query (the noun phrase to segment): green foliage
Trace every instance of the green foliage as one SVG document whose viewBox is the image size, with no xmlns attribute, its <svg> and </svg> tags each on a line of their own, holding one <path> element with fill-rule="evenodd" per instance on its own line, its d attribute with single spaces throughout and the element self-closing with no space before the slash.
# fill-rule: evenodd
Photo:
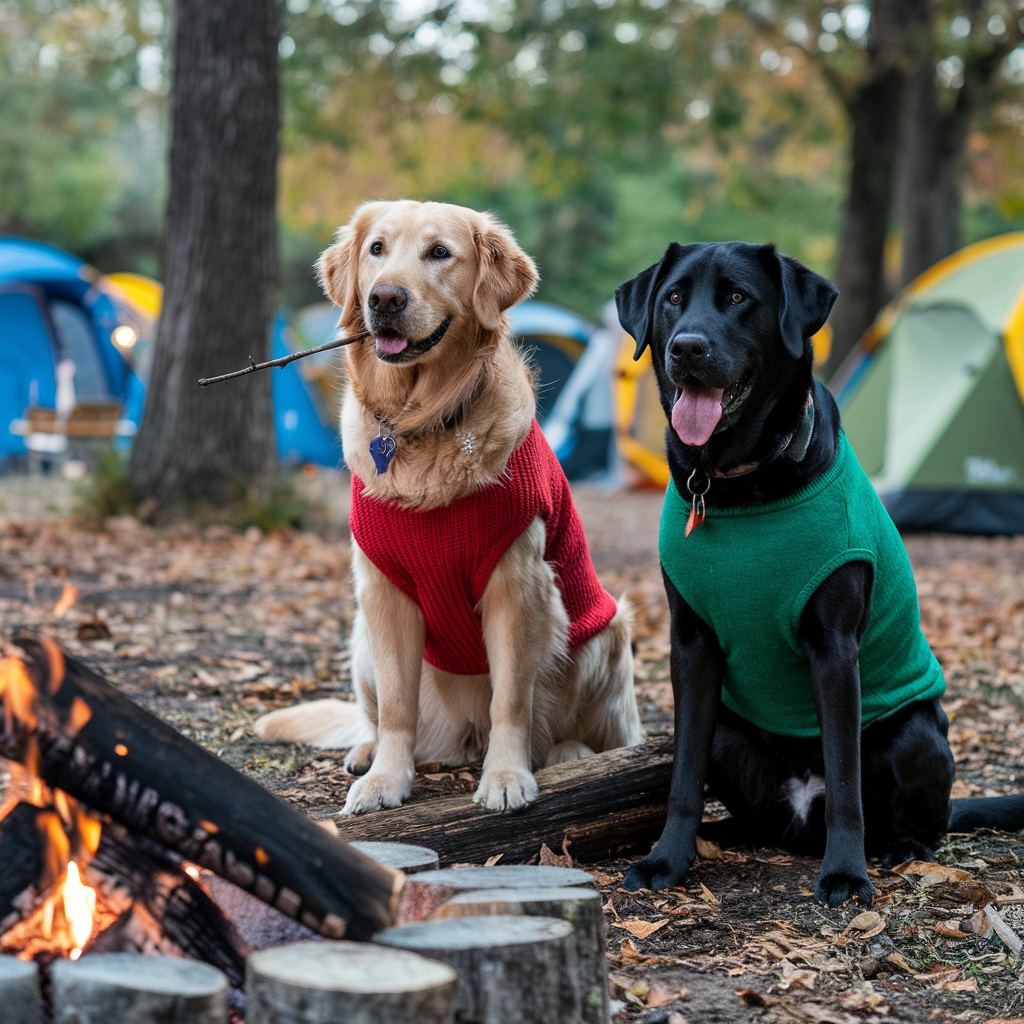
<svg viewBox="0 0 1024 1024">
<path fill-rule="evenodd" d="M 135 515 L 139 509 L 139 501 L 129 482 L 126 456 L 110 448 L 99 451 L 90 474 L 76 490 L 76 500 L 73 511 L 74 516 L 89 522 L 98 523 L 111 516 L 124 515 Z"/>
<path fill-rule="evenodd" d="M 261 488 L 239 484 L 236 488 L 234 500 L 225 506 L 218 508 L 204 507 L 201 511 L 201 518 L 219 522 L 226 522 L 241 531 L 255 526 L 267 534 L 283 528 L 300 528 L 315 509 L 312 503 L 298 494 L 291 479 L 285 476 L 269 487 Z"/>
</svg>

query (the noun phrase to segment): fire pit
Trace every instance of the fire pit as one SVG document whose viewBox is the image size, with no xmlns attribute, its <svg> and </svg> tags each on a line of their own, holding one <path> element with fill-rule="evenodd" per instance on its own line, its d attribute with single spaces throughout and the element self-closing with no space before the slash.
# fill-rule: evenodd
<svg viewBox="0 0 1024 1024">
<path fill-rule="evenodd" d="M 437 855 L 427 848 L 365 843 L 361 853 L 148 713 L 49 641 L 23 638 L 0 654 L 0 696 L 4 705 L 0 756 L 8 762 L 12 780 L 0 811 L 0 996 L 4 1024 L 40 1024 L 39 1001 L 56 1024 L 79 1020 L 85 1006 L 90 1020 L 174 1019 L 225 1024 L 229 1002 L 237 1024 L 247 989 L 255 1024 L 292 1020 L 295 1005 L 323 1008 L 302 1020 L 320 1024 L 374 1007 L 374 1021 L 408 1021 L 411 1005 L 422 1024 L 511 1024 L 495 1007 L 519 1007 L 521 1024 L 607 1024 L 607 991 L 601 938 L 552 918 L 481 918 L 468 931 L 487 937 L 466 953 L 465 926 L 454 920 L 395 927 L 407 874 L 377 862 L 385 859 L 412 872 L 437 866 Z M 533 886 L 587 884 L 589 875 L 563 868 L 514 867 L 427 872 L 415 885 L 417 916 L 429 915 L 458 892 L 499 884 Z M 433 960 L 398 949 L 417 928 Z M 569 889 L 557 904 L 575 924 L 580 904 Z M 536 901 L 526 891 L 504 907 L 527 915 Z M 533 984 L 555 961 L 565 984 Z M 387 948 L 361 945 L 389 927 Z M 560 960 L 540 946 L 556 943 Z M 583 966 L 580 942 L 593 954 Z M 524 942 L 538 947 L 529 959 Z M 523 984 L 535 995 L 522 998 Z"/>
</svg>

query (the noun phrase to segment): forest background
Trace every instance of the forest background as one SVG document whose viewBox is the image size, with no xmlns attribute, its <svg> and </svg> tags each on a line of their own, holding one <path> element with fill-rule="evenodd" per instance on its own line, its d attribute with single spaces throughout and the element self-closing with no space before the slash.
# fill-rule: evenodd
<svg viewBox="0 0 1024 1024">
<path fill-rule="evenodd" d="M 873 200 L 882 213 L 862 215 L 884 241 L 879 302 L 893 293 L 909 274 L 904 236 L 916 187 L 908 151 L 952 167 L 953 199 L 924 198 L 947 211 L 945 248 L 1024 225 L 1024 1 L 883 0 L 827 4 L 802 0 L 461 0 L 438 5 L 432 0 L 286 0 L 279 51 L 283 90 L 279 192 L 280 302 L 293 309 L 320 298 L 311 265 L 336 228 L 367 198 L 440 199 L 493 210 L 510 223 L 542 269 L 541 296 L 595 319 L 617 285 L 657 258 L 668 241 L 773 241 L 820 272 L 835 276 L 851 194 L 851 154 L 860 103 L 875 84 L 875 111 L 860 109 L 874 127 L 888 107 L 893 170 Z M 157 0 L 1 0 L 0 5 L 0 230 L 50 241 L 107 271 L 132 270 L 160 277 L 166 195 L 172 4 Z M 941 136 L 927 147 L 920 142 L 922 87 Z M 882 30 L 887 8 L 902 23 Z"/>
</svg>

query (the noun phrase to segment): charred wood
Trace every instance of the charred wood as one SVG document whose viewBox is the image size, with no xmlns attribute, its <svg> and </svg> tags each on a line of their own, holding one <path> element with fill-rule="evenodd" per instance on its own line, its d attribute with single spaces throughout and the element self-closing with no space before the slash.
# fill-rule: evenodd
<svg viewBox="0 0 1024 1024">
<path fill-rule="evenodd" d="M 404 876 L 373 862 L 124 696 L 104 679 L 51 645 L 21 638 L 27 673 L 35 690 L 33 712 L 27 719 L 6 715 L 9 726 L 0 736 L 0 756 L 24 763 L 38 749 L 40 775 L 49 786 L 60 789 L 129 829 L 220 875 L 313 930 L 327 937 L 365 939 L 391 923 Z"/>
</svg>

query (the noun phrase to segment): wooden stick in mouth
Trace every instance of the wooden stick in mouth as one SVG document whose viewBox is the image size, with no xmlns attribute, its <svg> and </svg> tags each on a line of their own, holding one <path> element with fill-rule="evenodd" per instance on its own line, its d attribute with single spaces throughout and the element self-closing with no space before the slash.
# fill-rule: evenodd
<svg viewBox="0 0 1024 1024">
<path fill-rule="evenodd" d="M 289 355 L 257 364 L 250 355 L 249 366 L 242 369 L 218 376 L 199 380 L 197 384 L 201 387 L 239 377 L 256 371 L 274 367 L 283 367 L 294 361 L 311 355 L 345 346 L 364 339 L 370 336 L 370 332 L 363 331 L 316 347 L 289 354 Z"/>
</svg>

